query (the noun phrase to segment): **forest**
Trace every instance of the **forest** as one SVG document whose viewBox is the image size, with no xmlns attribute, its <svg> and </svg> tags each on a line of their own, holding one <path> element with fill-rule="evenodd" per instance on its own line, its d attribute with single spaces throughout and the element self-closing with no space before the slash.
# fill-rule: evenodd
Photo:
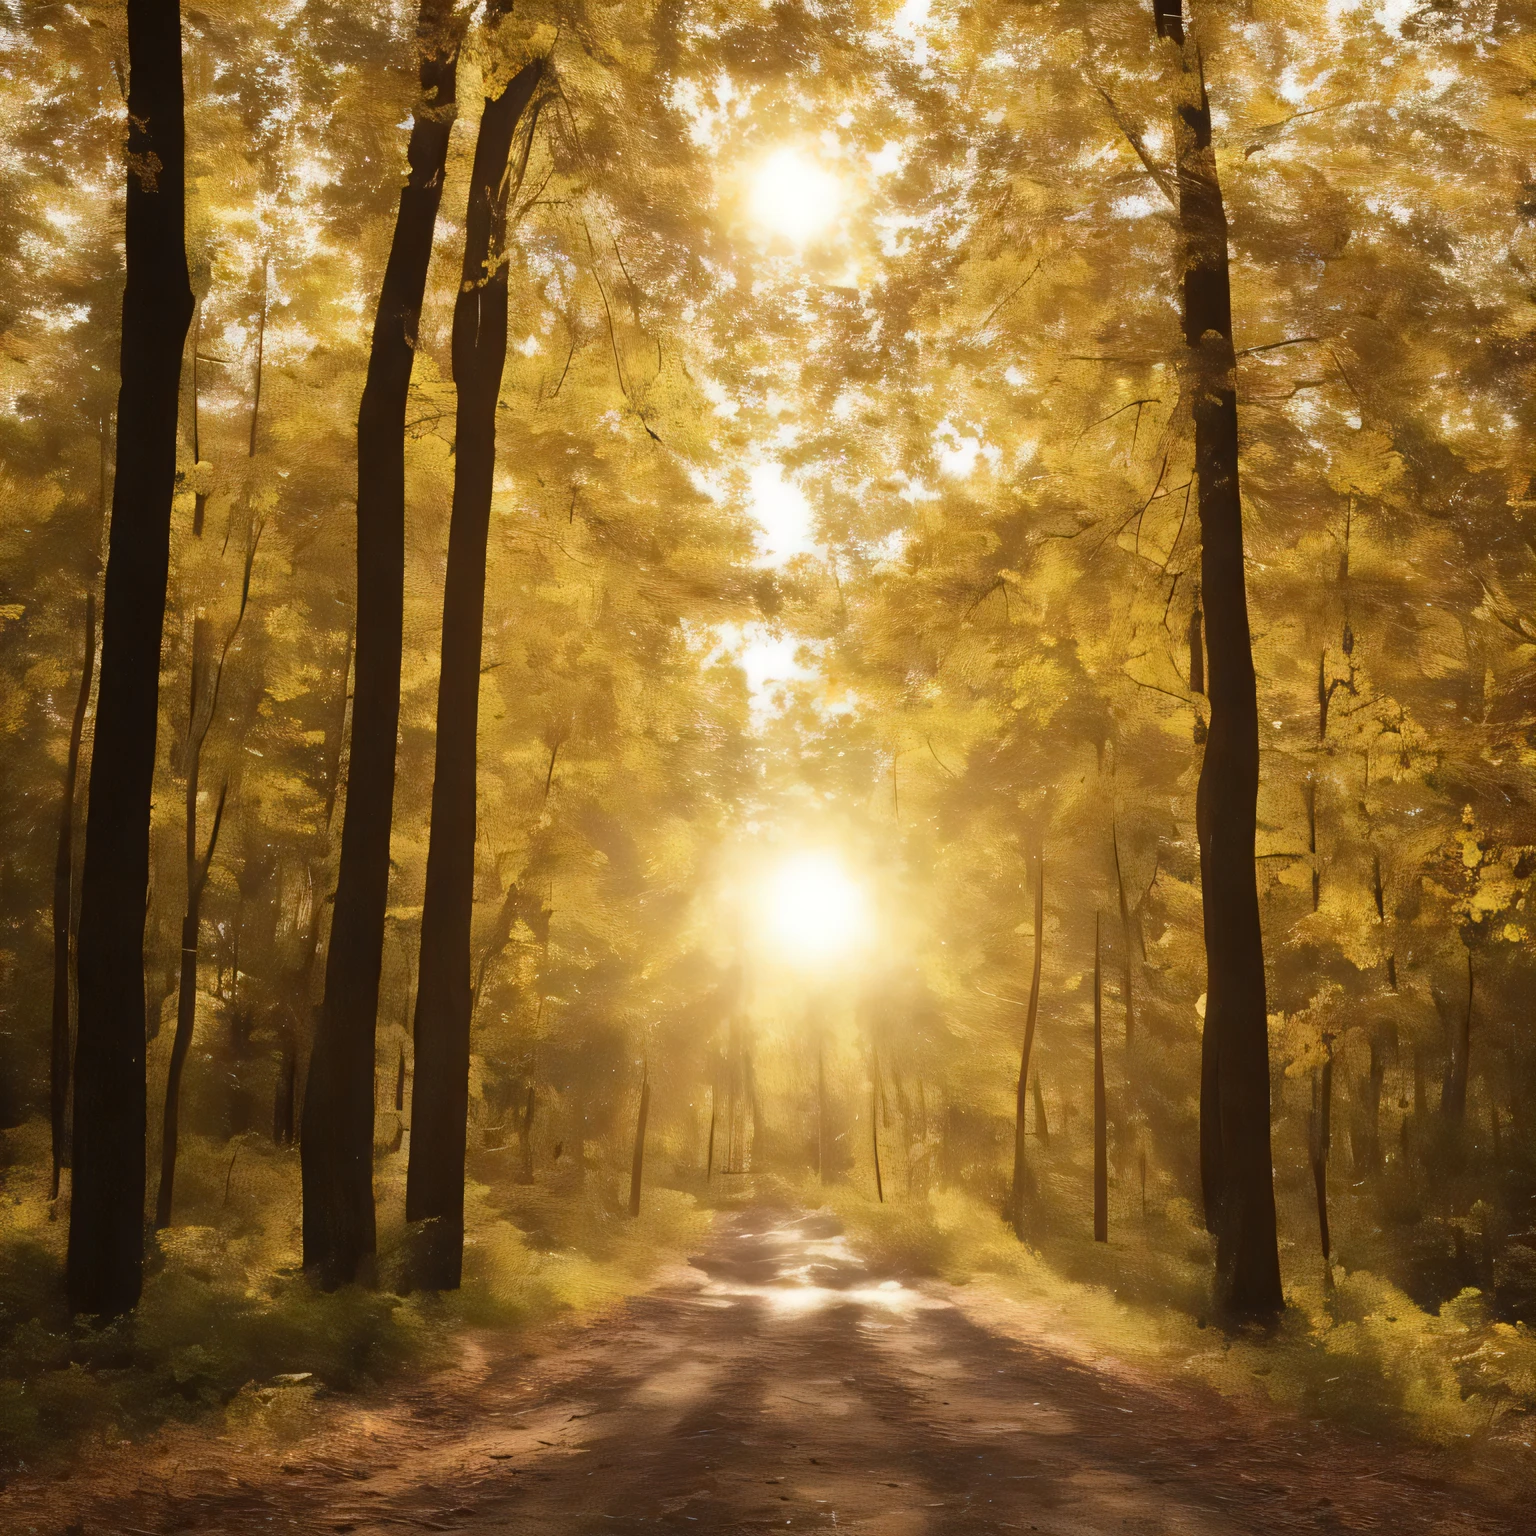
<svg viewBox="0 0 1536 1536">
<path fill-rule="evenodd" d="M 1008 1531 L 1520 1531 L 1536 1464 L 1536 7 L 1520 0 L 550 0 L 0 0 L 0 1528 L 42 1532 L 311 1529 Z"/>
</svg>

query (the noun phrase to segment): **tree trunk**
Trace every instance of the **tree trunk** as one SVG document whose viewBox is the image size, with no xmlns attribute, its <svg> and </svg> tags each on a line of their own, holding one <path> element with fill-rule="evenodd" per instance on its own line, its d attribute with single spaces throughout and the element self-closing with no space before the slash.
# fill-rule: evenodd
<svg viewBox="0 0 1536 1536">
<path fill-rule="evenodd" d="M 1311 890 L 1312 912 L 1317 913 L 1320 903 L 1320 866 L 1318 861 L 1317 834 L 1317 782 L 1314 774 L 1308 773 L 1305 783 L 1305 799 L 1308 834 L 1308 847 L 1311 872 Z"/>
<path fill-rule="evenodd" d="M 543 64 L 536 60 L 520 71 L 497 98 L 485 102 L 473 163 L 461 281 L 453 322 L 453 370 L 457 391 L 455 478 L 449 535 L 436 726 L 436 753 L 414 1026 L 415 1080 L 406 1198 L 406 1220 L 431 1224 L 422 1234 L 420 1283 L 437 1289 L 458 1287 L 462 1265 L 464 1181 L 470 1048 L 471 946 L 476 828 L 476 752 L 488 531 L 495 469 L 496 413 L 507 343 L 507 267 L 502 259 L 509 159 L 514 131 L 539 82 Z"/>
<path fill-rule="evenodd" d="M 161 646 L 175 471 L 180 366 L 193 303 L 184 245 L 184 137 L 180 10 L 175 0 L 127 0 L 129 95 L 124 291 L 115 479 L 103 608 L 103 654 L 90 779 L 78 944 L 78 1032 L 74 1087 L 74 1142 L 67 1278 L 68 1302 L 75 1313 L 118 1315 L 136 1306 L 142 1285 L 146 1100 L 144 933 Z"/>
<path fill-rule="evenodd" d="M 650 1094 L 647 1065 L 643 1076 L 632 1159 L 631 1178 L 629 1201 L 629 1213 L 632 1218 L 638 1217 L 641 1206 L 645 1138 L 649 1107 Z"/>
<path fill-rule="evenodd" d="M 1012 1189 L 1013 1223 L 1016 1235 L 1022 1241 L 1024 1234 L 1024 1207 L 1028 1175 L 1025 1146 L 1025 1110 L 1030 1061 L 1037 1023 L 1043 948 L 1043 849 L 1037 856 L 1033 930 L 1034 948 L 1031 984 L 1016 1092 L 1013 1184 Z M 1039 1107 L 1037 1082 L 1037 1131 L 1044 1119 Z"/>
<path fill-rule="evenodd" d="M 156 1205 L 156 1230 L 170 1224 L 179 1123 L 179 1096 L 181 1079 L 195 1024 L 195 997 L 200 925 L 200 904 L 216 849 L 228 786 L 221 786 L 205 855 L 199 862 L 196 841 L 201 752 L 216 713 L 225 665 L 248 605 L 254 561 L 260 536 L 257 531 L 248 539 L 239 609 L 234 624 L 224 642 L 210 681 L 208 620 L 199 616 L 194 623 L 187 734 L 184 747 L 185 793 L 185 862 L 187 897 L 182 933 L 177 1025 L 174 1036 L 164 1104 L 161 1175 Z M 231 992 L 238 987 L 238 925 Z"/>
<path fill-rule="evenodd" d="M 199 729 L 206 681 L 208 630 L 205 618 L 195 620 L 186 748 L 185 841 L 187 900 L 182 929 L 177 1017 L 164 1099 L 161 1168 L 156 1205 L 155 1226 L 158 1231 L 170 1225 L 178 1145 L 180 1085 L 194 1030 L 201 899 L 219 835 L 226 794 L 221 788 L 205 858 L 199 861 L 196 842 L 201 750 L 207 727 Z M 209 720 L 216 700 L 209 704 Z"/>
<path fill-rule="evenodd" d="M 1128 1057 L 1132 1051 L 1135 1037 L 1134 966 L 1131 919 L 1126 894 L 1118 847 L 1118 825 L 1112 822 L 1112 842 L 1123 950 L 1122 983 L 1125 1018 L 1125 1048 Z"/>
<path fill-rule="evenodd" d="M 86 593 L 84 662 L 72 722 L 67 752 L 55 866 L 53 901 L 54 972 L 53 979 L 50 1066 L 50 1107 L 52 1142 L 51 1199 L 59 1197 L 61 1169 L 69 1163 L 67 1118 L 71 1055 L 71 914 L 73 894 L 73 827 L 79 756 L 94 667 L 95 643 L 95 593 Z"/>
<path fill-rule="evenodd" d="M 1098 1242 L 1108 1242 L 1107 1155 L 1107 1113 L 1103 1050 L 1100 939 L 1100 918 L 1096 913 L 1094 972 L 1094 1049 L 1093 1124 L 1094 1165 L 1093 1182 L 1094 1210 L 1094 1239 Z"/>
<path fill-rule="evenodd" d="M 1332 1046 L 1322 1067 L 1312 1074 L 1312 1107 L 1309 1126 L 1309 1151 L 1316 1198 L 1321 1252 L 1326 1264 L 1331 1256 L 1327 1195 L 1327 1171 L 1331 1145 Z"/>
<path fill-rule="evenodd" d="M 878 1203 L 883 1204 L 883 1184 L 880 1160 L 879 1131 L 879 1100 L 880 1096 L 878 1058 L 872 1056 L 871 1091 L 871 1126 L 873 1161 Z"/>
<path fill-rule="evenodd" d="M 1050 1139 L 1040 1074 L 1037 1066 L 1033 1081 L 1033 1095 L 1035 1115 L 1035 1134 L 1042 1146 L 1048 1146 Z"/>
<path fill-rule="evenodd" d="M 711 1085 L 711 1106 L 708 1137 L 706 1173 L 706 1185 L 710 1182 L 713 1167 L 716 1124 L 717 1100 L 717 1086 Z"/>
<path fill-rule="evenodd" d="M 1222 1311 L 1237 1315 L 1270 1315 L 1282 1307 L 1271 1154 L 1267 1012 L 1263 950 L 1254 860 L 1259 761 L 1256 687 L 1246 600 L 1226 215 L 1217 176 L 1209 107 L 1199 50 L 1185 39 L 1179 0 L 1153 0 L 1157 29 L 1175 48 L 1179 79 L 1173 121 L 1183 256 L 1184 390 L 1193 414 L 1210 723 L 1196 797 L 1207 965 L 1207 1009 L 1203 1035 L 1201 1087 L 1201 1167 L 1207 1224 L 1217 1237 L 1216 1303 Z"/>
<path fill-rule="evenodd" d="M 402 191 L 395 229 L 378 305 L 358 426 L 357 573 L 353 715 L 341 854 L 322 1002 L 304 1097 L 301 1139 L 304 1265 L 329 1289 L 356 1279 L 375 1250 L 372 1162 L 376 1017 L 389 879 L 389 850 L 400 698 L 404 569 L 404 426 L 412 363 L 454 108 L 456 67 L 464 23 L 450 0 L 422 0 L 417 27 L 421 94 L 408 143 L 409 179 Z"/>
</svg>

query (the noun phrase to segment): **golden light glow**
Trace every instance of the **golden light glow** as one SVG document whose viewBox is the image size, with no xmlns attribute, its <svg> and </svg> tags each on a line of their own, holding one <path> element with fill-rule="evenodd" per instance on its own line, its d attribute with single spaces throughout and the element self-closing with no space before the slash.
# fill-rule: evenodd
<svg viewBox="0 0 1536 1536">
<path fill-rule="evenodd" d="M 817 962 L 832 959 L 855 947 L 866 935 L 870 920 L 864 893 L 832 853 L 807 851 L 789 857 L 772 872 L 765 890 L 764 912 L 772 941 L 793 961 Z"/>
<path fill-rule="evenodd" d="M 838 215 L 842 202 L 842 187 L 837 178 L 793 150 L 785 149 L 774 153 L 759 169 L 753 181 L 750 202 L 752 217 L 767 229 L 801 246 L 828 228 Z"/>
</svg>

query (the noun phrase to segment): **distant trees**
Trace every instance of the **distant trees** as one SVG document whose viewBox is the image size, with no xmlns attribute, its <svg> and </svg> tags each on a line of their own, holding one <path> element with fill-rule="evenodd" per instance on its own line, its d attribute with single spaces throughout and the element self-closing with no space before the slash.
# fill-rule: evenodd
<svg viewBox="0 0 1536 1536">
<path fill-rule="evenodd" d="M 78 1313 L 117 1315 L 136 1305 L 142 1281 L 145 1174 L 145 1054 L 144 927 L 162 630 L 168 574 L 170 523 L 176 464 L 178 396 L 183 347 L 194 303 L 184 245 L 185 165 L 180 7 L 175 0 L 130 0 L 128 7 L 128 112 L 125 268 L 115 477 L 105 582 L 101 670 L 90 778 L 78 943 L 78 1037 L 74 1084 L 73 1153 L 67 1285 L 71 1308 Z"/>
<path fill-rule="evenodd" d="M 213 657 L 209 620 L 201 614 L 194 620 L 186 733 L 182 749 L 182 767 L 185 778 L 185 854 L 186 904 L 182 924 L 176 1022 L 165 1092 L 162 1126 L 161 1169 L 156 1201 L 155 1225 L 158 1230 L 171 1223 L 178 1144 L 182 1077 L 195 1026 L 198 961 L 201 941 L 201 904 L 220 835 L 228 789 L 227 779 L 220 786 L 205 849 L 199 854 L 197 829 L 202 752 L 216 714 L 229 652 L 238 634 L 249 603 L 252 572 L 261 535 L 253 528 L 248 539 L 238 610 L 217 657 Z"/>
</svg>

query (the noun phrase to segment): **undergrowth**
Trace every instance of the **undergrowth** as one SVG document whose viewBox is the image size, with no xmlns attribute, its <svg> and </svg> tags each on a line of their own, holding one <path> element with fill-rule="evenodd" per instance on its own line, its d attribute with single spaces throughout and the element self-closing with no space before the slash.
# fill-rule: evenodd
<svg viewBox="0 0 1536 1536">
<path fill-rule="evenodd" d="M 36 1122 L 5 1133 L 0 1191 L 0 1473 L 61 1467 L 88 1445 L 138 1439 L 168 1422 L 206 1419 L 244 1434 L 292 1436 L 314 1422 L 317 1398 L 430 1371 L 451 1359 L 455 1340 L 466 1328 L 516 1329 L 565 1313 L 590 1312 L 633 1291 L 660 1260 L 679 1251 L 707 1220 L 688 1194 L 648 1187 L 641 1217 L 632 1221 L 620 1207 L 618 1181 L 595 1169 L 579 1181 L 572 1173 L 533 1185 L 518 1185 L 497 1166 L 473 1165 L 467 1194 L 464 1284 L 456 1294 L 402 1294 L 404 1155 L 381 1153 L 374 1176 L 380 1213 L 378 1285 L 321 1294 L 300 1271 L 299 1155 L 253 1137 L 226 1143 L 187 1137 L 178 1168 L 176 1225 L 150 1240 L 142 1301 L 134 1315 L 105 1326 L 70 1319 L 62 1291 L 68 1204 L 46 1199 L 47 1127 Z"/>
<path fill-rule="evenodd" d="M 1188 1202 L 1176 1199 L 1113 1232 L 1107 1245 L 1054 1229 L 1047 1248 L 1018 1240 L 993 1205 L 954 1187 L 879 1204 L 854 1183 L 805 1191 L 812 1203 L 827 1202 L 838 1212 L 865 1253 L 880 1267 L 962 1283 L 981 1278 L 1037 1309 L 1041 1326 L 1127 1361 L 1192 1377 L 1231 1395 L 1255 1395 L 1303 1415 L 1373 1434 L 1389 1433 L 1520 1462 L 1529 1470 L 1536 1436 L 1536 1338 L 1525 1325 L 1492 1319 L 1480 1293 L 1470 1288 L 1432 1314 L 1378 1274 L 1337 1265 L 1288 1278 L 1285 1313 L 1273 1329 L 1219 1327 L 1208 1317 L 1210 1242 Z"/>
</svg>

